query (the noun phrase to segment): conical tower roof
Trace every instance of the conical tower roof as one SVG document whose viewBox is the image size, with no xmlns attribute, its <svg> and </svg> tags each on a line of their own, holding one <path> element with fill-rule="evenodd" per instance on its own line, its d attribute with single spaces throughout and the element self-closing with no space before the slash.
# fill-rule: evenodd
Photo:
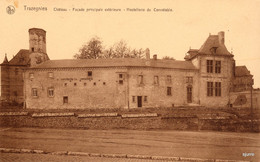
<svg viewBox="0 0 260 162">
<path fill-rule="evenodd" d="M 5 56 L 4 60 L 2 64 L 8 64 L 9 62 L 7 58 L 7 54 L 5 54 Z"/>
</svg>

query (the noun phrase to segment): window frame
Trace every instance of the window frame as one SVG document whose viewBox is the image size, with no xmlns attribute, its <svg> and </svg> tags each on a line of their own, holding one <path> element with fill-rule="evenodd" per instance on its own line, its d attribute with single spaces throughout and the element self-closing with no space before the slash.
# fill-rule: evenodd
<svg viewBox="0 0 260 162">
<path fill-rule="evenodd" d="M 167 87 L 167 94 L 166 92 L 167 96 L 172 96 L 172 87 Z"/>
<path fill-rule="evenodd" d="M 92 71 L 88 71 L 87 74 L 88 74 L 88 78 L 92 78 L 93 76 L 93 72 Z"/>
<path fill-rule="evenodd" d="M 48 72 L 48 78 L 54 78 L 54 73 L 52 72 Z M 51 76 L 51 74 L 52 74 L 52 75 Z"/>
<path fill-rule="evenodd" d="M 135 103 L 136 101 L 135 96 L 132 96 L 132 102 Z"/>
<path fill-rule="evenodd" d="M 148 102 L 148 97 L 146 96 L 144 96 L 144 102 Z"/>
<path fill-rule="evenodd" d="M 217 97 L 221 97 L 221 82 L 215 82 L 215 96 Z"/>
<path fill-rule="evenodd" d="M 34 73 L 29 73 L 29 77 L 30 79 L 34 79 Z"/>
<path fill-rule="evenodd" d="M 207 73 L 213 73 L 213 60 L 207 60 Z"/>
<path fill-rule="evenodd" d="M 221 72 L 221 62 L 222 61 L 218 60 L 216 61 L 215 62 L 215 73 L 220 74 Z"/>
<path fill-rule="evenodd" d="M 32 88 L 31 92 L 31 96 L 35 98 L 38 97 L 39 97 L 38 94 L 38 89 L 36 88 Z"/>
<path fill-rule="evenodd" d="M 47 93 L 48 97 L 54 97 L 54 89 L 55 88 L 51 87 L 47 89 Z M 50 95 L 50 91 L 52 91 L 52 95 Z"/>
<path fill-rule="evenodd" d="M 207 97 L 213 97 L 213 93 L 214 95 L 213 91 L 214 87 L 213 86 L 213 82 L 207 82 Z"/>
<path fill-rule="evenodd" d="M 156 75 L 154 77 L 154 85 L 159 85 L 159 77 L 160 76 Z"/>
<path fill-rule="evenodd" d="M 63 104 L 68 104 L 68 96 L 63 96 Z M 66 101 L 66 102 L 65 103 L 65 101 Z"/>
<path fill-rule="evenodd" d="M 140 85 L 144 84 L 144 79 L 143 75 L 138 75 L 138 84 Z"/>
<path fill-rule="evenodd" d="M 191 76 L 186 76 L 186 83 L 188 83 L 192 84 L 193 82 L 193 77 Z"/>
</svg>

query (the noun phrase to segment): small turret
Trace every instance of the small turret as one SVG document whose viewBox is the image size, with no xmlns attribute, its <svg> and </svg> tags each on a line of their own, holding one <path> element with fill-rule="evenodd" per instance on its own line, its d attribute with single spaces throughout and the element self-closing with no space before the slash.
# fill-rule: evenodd
<svg viewBox="0 0 260 162">
<path fill-rule="evenodd" d="M 9 62 L 7 58 L 7 54 L 5 54 L 5 56 L 4 60 L 2 64 L 8 64 Z"/>
</svg>

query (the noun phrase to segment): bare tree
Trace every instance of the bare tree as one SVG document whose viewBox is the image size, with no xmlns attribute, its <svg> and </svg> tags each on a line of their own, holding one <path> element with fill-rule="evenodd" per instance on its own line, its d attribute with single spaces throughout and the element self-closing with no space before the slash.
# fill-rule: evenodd
<svg viewBox="0 0 260 162">
<path fill-rule="evenodd" d="M 102 42 L 99 37 L 92 37 L 90 41 L 83 45 L 81 49 L 80 47 L 79 53 L 75 54 L 73 57 L 77 59 L 97 59 L 101 57 L 102 57 L 102 51 L 103 49 Z"/>
<path fill-rule="evenodd" d="M 73 57 L 77 59 L 89 59 L 108 58 L 144 58 L 145 49 L 144 51 L 141 47 L 141 49 L 135 49 L 131 50 L 131 48 L 127 45 L 126 41 L 122 40 L 116 43 L 112 46 L 106 49 L 103 47 L 102 42 L 99 37 L 94 37 L 87 43 L 82 46 L 82 48 L 80 48 L 79 53 L 75 54 Z"/>
<path fill-rule="evenodd" d="M 161 59 L 168 60 L 177 60 L 174 58 L 169 56 L 165 56 Z"/>
</svg>

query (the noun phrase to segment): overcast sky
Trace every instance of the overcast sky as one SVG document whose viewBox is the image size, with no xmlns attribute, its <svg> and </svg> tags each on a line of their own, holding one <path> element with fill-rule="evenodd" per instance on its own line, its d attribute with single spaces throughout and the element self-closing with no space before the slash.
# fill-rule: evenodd
<svg viewBox="0 0 260 162">
<path fill-rule="evenodd" d="M 237 65 L 246 65 L 254 76 L 255 82 L 255 87 L 260 87 L 260 73 L 258 72 L 260 68 L 260 0 L 225 0 L 221 1 L 215 0 L 178 0 L 163 0 L 159 1 L 155 0 L 126 0 L 122 1 L 116 0 L 84 0 L 80 1 L 64 0 L 35 0 L 31 1 L 27 0 L 1 0 L 0 5 L 0 59 L 1 63 L 6 52 L 9 60 L 21 49 L 28 49 L 29 43 L 28 29 L 34 27 L 41 28 L 47 31 L 47 53 L 51 59 L 71 59 L 74 54 L 78 51 L 80 47 L 92 37 L 97 36 L 103 40 L 103 44 L 108 47 L 123 39 L 133 48 L 150 48 L 151 55 L 157 53 L 159 58 L 166 56 L 171 56 L 179 60 L 183 60 L 186 52 L 191 48 L 200 48 L 210 34 L 216 34 L 220 31 L 225 31 L 225 43 L 228 50 L 233 52 Z M 121 9 L 121 12 L 73 12 L 73 8 L 100 8 L 104 9 L 108 8 Z M 25 10 L 25 5 L 28 7 L 47 7 L 47 11 L 33 11 Z M 5 8 L 10 5 L 16 6 L 16 10 L 14 14 L 8 15 Z M 137 12 L 127 11 L 127 8 L 151 9 L 151 12 Z M 170 8 L 173 12 L 153 12 L 154 8 Z M 54 8 L 63 8 L 68 10 L 67 12 L 55 11 Z"/>
</svg>

